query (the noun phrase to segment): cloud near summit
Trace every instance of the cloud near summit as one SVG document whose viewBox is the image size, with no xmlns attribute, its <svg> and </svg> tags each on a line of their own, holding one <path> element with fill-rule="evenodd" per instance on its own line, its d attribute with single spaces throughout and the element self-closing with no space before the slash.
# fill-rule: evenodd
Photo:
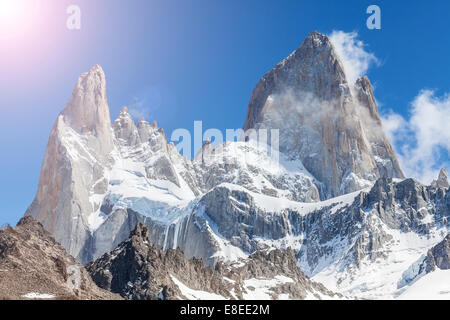
<svg viewBox="0 0 450 320">
<path fill-rule="evenodd" d="M 448 155 L 450 155 L 450 93 L 438 98 L 433 90 L 422 90 L 414 99 L 411 104 L 411 109 L 409 115 L 409 119 L 391 111 L 383 117 L 383 125 L 392 143 L 395 144 L 401 165 L 406 175 L 416 178 L 424 183 L 429 183 L 437 177 L 440 168 L 449 168 L 450 164 L 448 160 Z"/>
<path fill-rule="evenodd" d="M 399 114 L 390 109 L 381 110 L 384 131 L 396 150 L 402 168 L 406 176 L 415 178 L 424 183 L 429 183 L 437 177 L 440 168 L 450 168 L 450 163 L 448 159 L 450 154 L 450 92 L 441 97 L 436 96 L 435 92 L 431 90 L 421 90 L 411 103 L 409 113 L 405 116 Z M 364 42 L 358 39 L 358 33 L 335 30 L 328 36 L 341 60 L 349 82 L 352 86 L 358 78 L 365 75 L 372 65 L 380 66 L 379 59 L 372 53 L 367 51 Z"/>
<path fill-rule="evenodd" d="M 342 63 L 349 82 L 352 86 L 358 78 L 365 75 L 372 64 L 379 65 L 379 60 L 375 55 L 365 50 L 366 45 L 362 41 L 358 39 L 358 32 L 353 32 L 347 33 L 339 30 L 335 30 L 328 36 L 335 49 Z"/>
</svg>

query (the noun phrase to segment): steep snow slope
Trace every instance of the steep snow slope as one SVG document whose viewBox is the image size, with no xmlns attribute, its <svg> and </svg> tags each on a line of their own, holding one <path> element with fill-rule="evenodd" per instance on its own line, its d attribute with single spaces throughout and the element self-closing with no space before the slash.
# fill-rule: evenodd
<svg viewBox="0 0 450 320">
<path fill-rule="evenodd" d="M 404 291 L 398 298 L 402 300 L 450 300 L 450 270 L 438 270 L 426 275 L 413 284 Z"/>
</svg>

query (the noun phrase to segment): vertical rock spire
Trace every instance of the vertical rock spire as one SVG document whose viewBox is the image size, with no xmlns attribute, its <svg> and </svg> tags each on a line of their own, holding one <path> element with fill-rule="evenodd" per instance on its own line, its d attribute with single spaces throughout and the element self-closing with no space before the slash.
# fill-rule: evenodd
<svg viewBox="0 0 450 320">
<path fill-rule="evenodd" d="M 326 198 L 335 196 L 358 190 L 369 185 L 380 176 L 403 177 L 391 145 L 384 135 L 368 77 L 360 79 L 355 86 L 359 95 L 355 96 L 353 88 L 349 83 L 340 59 L 332 43 L 326 35 L 313 31 L 303 42 L 301 46 L 267 73 L 257 84 L 251 95 L 243 130 L 263 128 L 280 130 L 280 151 L 286 154 L 293 159 L 300 159 L 307 170 L 324 186 Z M 372 117 L 370 123 L 363 119 L 359 99 Z"/>
<path fill-rule="evenodd" d="M 433 181 L 431 185 L 436 188 L 449 188 L 450 185 L 448 180 L 448 176 L 446 171 L 443 167 L 439 172 L 438 179 Z"/>
<path fill-rule="evenodd" d="M 96 65 L 88 72 L 82 74 L 79 78 L 68 103 L 57 119 L 51 131 L 41 170 L 38 189 L 35 199 L 25 214 L 31 215 L 41 222 L 70 253 L 83 260 L 83 248 L 89 240 L 90 234 L 90 224 L 89 220 L 92 214 L 98 210 L 100 204 L 92 200 L 92 196 L 100 196 L 106 192 L 108 182 L 104 174 L 110 163 L 110 153 L 114 146 L 114 139 L 110 121 L 110 115 L 106 97 L 106 82 L 104 72 L 100 66 Z"/>
<path fill-rule="evenodd" d="M 110 114 L 106 94 L 106 81 L 104 71 L 99 65 L 94 65 L 89 72 L 81 74 L 74 89 L 71 97 L 68 103 L 62 113 L 65 122 L 71 126 L 75 131 L 81 134 L 90 133 L 96 136 L 101 142 L 100 147 L 105 152 L 109 152 L 112 148 L 113 144 Z"/>
<path fill-rule="evenodd" d="M 115 136 L 121 143 L 132 146 L 140 143 L 140 139 L 137 127 L 133 119 L 129 113 L 127 107 L 123 107 L 120 112 L 117 119 L 114 121 L 113 126 Z"/>
</svg>

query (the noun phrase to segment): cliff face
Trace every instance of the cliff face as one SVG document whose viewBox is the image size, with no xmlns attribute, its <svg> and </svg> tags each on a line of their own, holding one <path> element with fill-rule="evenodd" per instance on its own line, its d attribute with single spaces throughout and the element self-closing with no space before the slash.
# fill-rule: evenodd
<svg viewBox="0 0 450 320">
<path fill-rule="evenodd" d="M 392 147 L 383 132 L 371 85 L 367 77 L 359 78 L 355 84 L 348 83 L 344 68 L 328 36 L 313 31 L 304 41 L 301 46 L 288 57 L 279 63 L 260 80 L 252 93 L 243 130 L 264 128 L 280 130 L 280 151 L 295 159 L 300 159 L 307 170 L 324 185 L 325 191 L 323 196 L 329 198 L 361 189 L 381 176 L 404 177 Z"/>
</svg>

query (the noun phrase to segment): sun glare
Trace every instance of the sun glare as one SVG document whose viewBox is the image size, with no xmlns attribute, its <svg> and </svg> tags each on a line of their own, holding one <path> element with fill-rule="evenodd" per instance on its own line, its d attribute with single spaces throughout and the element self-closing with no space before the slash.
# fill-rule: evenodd
<svg viewBox="0 0 450 320">
<path fill-rule="evenodd" d="M 23 33 L 30 24 L 31 15 L 30 14 L 33 10 L 34 5 L 34 1 L 20 0 L 0 0 L 0 35 L 4 37 L 11 37 Z"/>
<path fill-rule="evenodd" d="M 24 2 L 19 0 L 0 0 L 0 22 L 2 26 L 9 25 L 15 22 L 15 20 L 19 18 L 20 16 L 20 12 L 25 9 L 23 7 Z"/>
</svg>

